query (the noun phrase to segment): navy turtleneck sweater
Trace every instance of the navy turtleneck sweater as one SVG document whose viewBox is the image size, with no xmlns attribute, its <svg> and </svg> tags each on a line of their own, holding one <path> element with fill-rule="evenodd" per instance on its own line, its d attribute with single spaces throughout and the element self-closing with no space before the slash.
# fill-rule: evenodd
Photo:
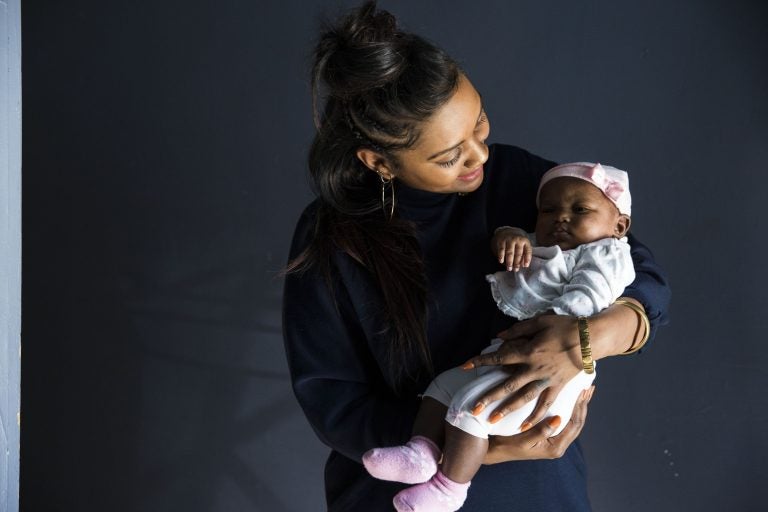
<svg viewBox="0 0 768 512">
<path fill-rule="evenodd" d="M 332 449 L 325 471 L 328 511 L 392 511 L 391 499 L 403 485 L 378 481 L 368 476 L 359 459 L 371 447 L 401 444 L 408 440 L 419 401 L 418 396 L 428 385 L 426 377 L 397 393 L 387 376 L 387 338 L 381 335 L 381 303 L 374 279 L 352 259 L 339 252 L 333 262 L 333 294 L 323 276 L 315 270 L 287 276 L 285 284 L 283 330 L 294 392 L 317 436 Z M 415 221 L 428 279 L 428 337 L 436 374 L 460 364 L 481 351 L 497 331 L 515 321 L 498 313 L 484 276 L 500 268 L 490 250 L 490 238 L 495 227 L 511 224 L 532 232 L 536 217 L 535 196 L 541 175 L 556 164 L 509 145 L 491 145 L 482 186 L 468 195 L 427 193 L 400 185 L 396 188 L 398 216 Z M 512 462 L 482 467 L 473 481 L 462 512 L 517 511 L 590 511 L 586 482 L 586 470 L 578 441 L 558 460 Z M 654 329 L 665 322 L 670 293 L 666 279 L 647 248 L 629 236 L 637 279 L 623 294 L 643 302 Z M 311 241 L 316 203 L 309 204 L 298 223 L 291 251 L 291 259 L 300 253 Z"/>
</svg>

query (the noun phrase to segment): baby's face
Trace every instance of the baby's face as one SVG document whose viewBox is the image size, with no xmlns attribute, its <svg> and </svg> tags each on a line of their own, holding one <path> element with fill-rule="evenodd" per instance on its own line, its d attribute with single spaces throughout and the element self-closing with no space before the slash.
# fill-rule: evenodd
<svg viewBox="0 0 768 512">
<path fill-rule="evenodd" d="M 535 232 L 538 246 L 557 246 L 564 250 L 572 249 L 582 244 L 593 242 L 603 238 L 624 236 L 629 226 L 629 217 L 620 214 L 616 206 L 594 185 L 578 178 L 560 177 L 547 182 L 542 189 L 539 198 L 539 210 Z"/>
</svg>

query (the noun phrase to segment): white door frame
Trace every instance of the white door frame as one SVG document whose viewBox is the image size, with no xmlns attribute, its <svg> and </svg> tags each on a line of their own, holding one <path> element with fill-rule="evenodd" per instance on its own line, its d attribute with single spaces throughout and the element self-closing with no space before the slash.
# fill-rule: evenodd
<svg viewBox="0 0 768 512">
<path fill-rule="evenodd" d="M 21 308 L 21 39 L 20 0 L 0 1 L 0 511 L 17 512 L 19 507 L 20 404 Z"/>
</svg>

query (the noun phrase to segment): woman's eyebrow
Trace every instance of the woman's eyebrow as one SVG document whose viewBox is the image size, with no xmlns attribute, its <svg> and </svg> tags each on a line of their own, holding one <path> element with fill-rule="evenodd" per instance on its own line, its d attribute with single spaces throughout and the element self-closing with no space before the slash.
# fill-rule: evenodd
<svg viewBox="0 0 768 512">
<path fill-rule="evenodd" d="M 463 140 L 458 143 L 444 150 L 438 152 L 427 158 L 427 160 L 432 160 L 446 153 L 450 152 L 454 150 L 460 146 L 466 141 Z M 480 112 L 477 118 L 476 124 L 478 124 L 482 118 L 484 114 L 484 109 L 481 98 Z"/>
<path fill-rule="evenodd" d="M 436 153 L 428 158 L 428 160 L 432 160 L 443 154 L 453 151 L 464 143 L 464 139 L 457 144 L 449 148 Z"/>
</svg>

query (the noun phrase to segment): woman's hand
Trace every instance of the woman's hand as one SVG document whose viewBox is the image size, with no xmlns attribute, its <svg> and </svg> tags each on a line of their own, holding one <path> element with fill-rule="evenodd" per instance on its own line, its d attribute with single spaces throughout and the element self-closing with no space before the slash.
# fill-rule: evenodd
<svg viewBox="0 0 768 512">
<path fill-rule="evenodd" d="M 531 425 L 538 423 L 552 404 L 564 385 L 582 370 L 582 362 L 576 318 L 568 316 L 546 314 L 516 324 L 498 336 L 505 340 L 497 351 L 477 356 L 469 360 L 462 368 L 469 369 L 480 366 L 503 365 L 510 375 L 506 380 L 483 394 L 474 408 L 473 413 L 478 414 L 493 402 L 500 401 L 489 420 L 494 423 L 510 412 L 539 397 L 536 407 L 524 423 Z"/>
<path fill-rule="evenodd" d="M 515 460 L 546 459 L 552 459 L 561 457 L 569 446 L 579 435 L 584 425 L 587 413 L 587 406 L 593 394 L 595 388 L 593 386 L 583 392 L 575 406 L 569 423 L 558 436 L 550 437 L 560 423 L 560 416 L 555 416 L 541 422 L 525 432 L 512 436 L 490 436 L 489 445 L 484 464 L 492 464 Z"/>
</svg>

